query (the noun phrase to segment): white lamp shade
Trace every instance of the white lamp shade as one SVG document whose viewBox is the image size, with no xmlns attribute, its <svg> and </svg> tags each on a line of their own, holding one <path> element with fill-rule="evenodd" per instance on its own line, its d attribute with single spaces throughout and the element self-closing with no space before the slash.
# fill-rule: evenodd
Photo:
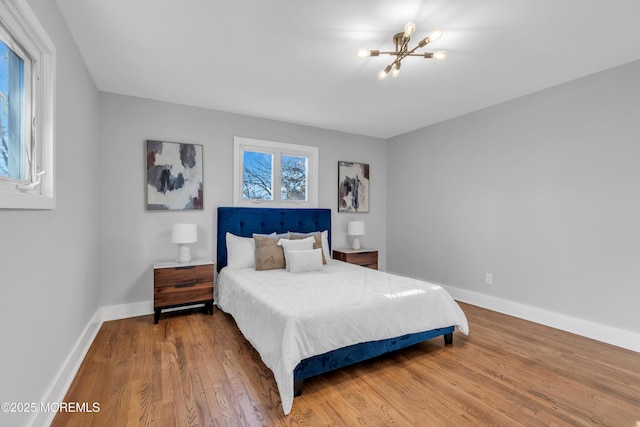
<svg viewBox="0 0 640 427">
<path fill-rule="evenodd" d="M 189 224 L 183 223 L 181 224 L 174 224 L 172 228 L 172 233 L 171 242 L 179 244 L 193 243 L 197 242 L 197 224 Z"/>
<path fill-rule="evenodd" d="M 363 221 L 349 221 L 348 224 L 347 231 L 347 235 L 354 236 L 358 236 L 365 235 L 365 225 Z"/>
</svg>

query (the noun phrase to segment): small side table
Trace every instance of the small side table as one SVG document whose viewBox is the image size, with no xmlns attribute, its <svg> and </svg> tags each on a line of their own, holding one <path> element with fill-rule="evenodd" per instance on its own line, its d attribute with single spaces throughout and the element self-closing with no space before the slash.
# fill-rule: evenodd
<svg viewBox="0 0 640 427">
<path fill-rule="evenodd" d="M 170 262 L 154 263 L 154 324 L 158 323 L 162 309 L 204 303 L 209 314 L 213 314 L 214 267 L 214 263 L 210 260 L 197 260 L 186 263 Z"/>
<path fill-rule="evenodd" d="M 376 250 L 362 248 L 357 250 L 345 248 L 338 249 L 334 249 L 332 257 L 334 259 L 361 266 L 377 270 L 378 268 L 378 251 Z"/>
</svg>

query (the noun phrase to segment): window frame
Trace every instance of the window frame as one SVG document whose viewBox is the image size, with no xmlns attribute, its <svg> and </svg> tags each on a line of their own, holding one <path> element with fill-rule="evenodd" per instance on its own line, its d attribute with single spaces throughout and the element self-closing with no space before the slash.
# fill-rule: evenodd
<svg viewBox="0 0 640 427">
<path fill-rule="evenodd" d="M 31 97 L 24 102 L 31 104 L 30 117 L 24 117 L 25 128 L 29 128 L 24 138 L 32 159 L 32 169 L 25 171 L 26 175 L 24 181 L 6 177 L 0 177 L 0 209 L 55 209 L 55 142 L 54 121 L 56 49 L 26 0 L 0 0 L 0 23 L 13 41 L 29 57 L 31 64 L 31 75 L 27 76 L 26 69 L 24 78 L 25 82 L 29 81 L 31 85 Z"/>
<path fill-rule="evenodd" d="M 318 159 L 319 151 L 318 147 L 286 143 L 263 140 L 234 136 L 234 206 L 263 207 L 289 207 L 293 208 L 318 206 Z M 264 200 L 254 199 L 248 200 L 243 198 L 244 176 L 244 155 L 245 151 L 273 154 L 272 174 L 273 178 L 273 200 Z M 288 155 L 304 157 L 308 158 L 307 169 L 307 200 L 281 200 L 281 155 Z"/>
</svg>

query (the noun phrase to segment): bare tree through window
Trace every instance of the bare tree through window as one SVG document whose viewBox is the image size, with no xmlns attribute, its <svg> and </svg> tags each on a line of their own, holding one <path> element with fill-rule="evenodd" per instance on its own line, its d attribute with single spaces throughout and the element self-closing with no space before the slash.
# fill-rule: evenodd
<svg viewBox="0 0 640 427">
<path fill-rule="evenodd" d="M 281 200 L 289 200 L 304 201 L 307 197 L 307 159 L 304 157 L 282 155 L 282 162 L 281 196 Z"/>
<path fill-rule="evenodd" d="M 243 198 L 251 200 L 273 200 L 273 155 L 267 153 L 263 153 L 250 151 L 245 151 L 244 155 L 243 186 Z"/>
</svg>

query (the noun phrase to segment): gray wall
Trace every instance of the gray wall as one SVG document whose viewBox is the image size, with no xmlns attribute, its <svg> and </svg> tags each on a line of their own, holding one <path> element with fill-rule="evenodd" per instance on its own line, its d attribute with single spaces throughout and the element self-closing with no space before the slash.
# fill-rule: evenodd
<svg viewBox="0 0 640 427">
<path fill-rule="evenodd" d="M 0 210 L 0 343 L 0 402 L 39 402 L 42 398 L 98 307 L 97 255 L 98 203 L 98 177 L 94 170 L 97 163 L 98 107 L 98 93 L 54 2 L 47 0 L 29 0 L 30 5 L 57 48 L 57 80 L 55 114 L 56 149 L 57 209 L 49 211 Z M 23 425 L 31 414 L 0 414 L 0 425 Z"/>
<path fill-rule="evenodd" d="M 537 307 L 633 332 L 640 332 L 640 124 L 640 65 L 638 61 L 390 139 L 387 151 L 388 178 L 388 270 Z M 486 272 L 493 274 L 494 285 L 483 284 Z"/>
<path fill-rule="evenodd" d="M 238 136 L 319 147 L 319 207 L 332 208 L 333 238 L 334 247 L 346 246 L 346 221 L 355 218 L 365 220 L 367 233 L 362 240 L 364 245 L 379 249 L 382 269 L 385 265 L 386 243 L 386 140 L 254 118 L 233 114 L 112 94 L 100 93 L 100 159 L 97 169 L 101 177 L 99 192 L 99 209 L 101 213 L 100 242 L 100 272 L 101 306 L 152 300 L 152 266 L 154 262 L 175 259 L 178 247 L 170 243 L 170 228 L 174 222 L 194 222 L 198 224 L 199 242 L 191 246 L 193 258 L 215 258 L 215 223 L 217 206 L 232 206 L 233 137 Z M 145 142 L 147 138 L 204 145 L 204 196 L 205 210 L 198 212 L 151 212 L 145 210 Z M 337 164 L 339 160 L 369 163 L 371 168 L 371 201 L 370 214 L 337 214 Z"/>
</svg>

